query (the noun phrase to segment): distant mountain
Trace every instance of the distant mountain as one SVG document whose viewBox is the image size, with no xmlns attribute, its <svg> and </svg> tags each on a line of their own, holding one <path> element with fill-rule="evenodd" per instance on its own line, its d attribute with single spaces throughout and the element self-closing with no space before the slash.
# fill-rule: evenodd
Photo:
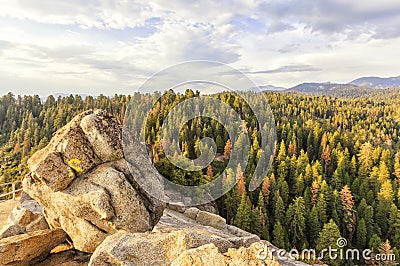
<svg viewBox="0 0 400 266">
<path fill-rule="evenodd" d="M 385 78 L 377 77 L 365 77 L 359 78 L 349 83 L 349 84 L 359 86 L 377 89 L 392 88 L 400 88 L 400 76 L 396 77 Z"/>
<path fill-rule="evenodd" d="M 311 95 L 326 95 L 336 97 L 363 97 L 372 95 L 381 92 L 381 91 L 349 84 L 343 84 L 331 83 L 303 83 L 286 90 L 288 92 L 298 92 Z"/>
<path fill-rule="evenodd" d="M 359 89 L 359 87 L 354 85 L 333 83 L 328 82 L 326 83 L 303 83 L 295 86 L 287 90 L 294 91 L 302 92 L 315 93 L 324 93 L 334 91 L 341 91 L 346 90 Z"/>
<path fill-rule="evenodd" d="M 287 88 L 274 86 L 272 85 L 260 85 L 260 86 L 249 88 L 251 89 L 243 90 L 244 91 L 252 91 L 256 92 L 263 91 L 283 91 L 287 90 Z"/>
<path fill-rule="evenodd" d="M 263 85 L 258 87 L 263 91 L 282 91 L 287 89 L 283 87 L 279 87 L 271 85 Z"/>
</svg>

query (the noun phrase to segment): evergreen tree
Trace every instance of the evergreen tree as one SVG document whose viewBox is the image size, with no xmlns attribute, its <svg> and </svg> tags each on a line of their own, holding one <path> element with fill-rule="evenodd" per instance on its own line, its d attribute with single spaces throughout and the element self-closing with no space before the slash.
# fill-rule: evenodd
<svg viewBox="0 0 400 266">
<path fill-rule="evenodd" d="M 320 221 L 319 222 L 319 217 L 317 209 L 315 206 L 313 206 L 311 211 L 308 226 L 308 231 L 310 243 L 312 247 L 314 247 L 320 231 L 321 231 L 322 227 Z"/>
<path fill-rule="evenodd" d="M 382 243 L 380 238 L 377 234 L 373 234 L 369 242 L 369 248 L 374 251 L 377 252 L 378 252 Z"/>
<path fill-rule="evenodd" d="M 286 214 L 286 221 L 288 230 L 290 233 L 289 237 L 291 242 L 297 247 L 301 247 L 304 243 L 305 227 L 305 205 L 303 197 L 297 197 L 294 201 L 289 207 Z"/>
<path fill-rule="evenodd" d="M 244 174 L 243 172 L 240 164 L 239 163 L 236 171 L 237 189 L 238 196 L 241 198 L 244 194 L 246 197 L 246 192 L 245 181 Z"/>
<path fill-rule="evenodd" d="M 320 223 L 323 224 L 327 223 L 327 215 L 326 211 L 327 209 L 327 205 L 326 203 L 324 194 L 320 194 L 318 198 L 318 201 L 315 206 L 318 212 L 319 218 Z"/>
<path fill-rule="evenodd" d="M 234 225 L 246 231 L 250 231 L 251 229 L 251 210 L 250 201 L 246 195 L 242 195 L 241 200 L 239 206 L 237 210 L 237 213 L 234 220 Z"/>
<path fill-rule="evenodd" d="M 250 219 L 251 220 L 250 227 L 250 232 L 256 235 L 261 236 L 262 230 L 262 220 L 261 213 L 259 208 L 254 208 L 251 210 Z"/>
<path fill-rule="evenodd" d="M 274 215 L 275 223 L 280 221 L 281 225 L 284 221 L 285 212 L 285 208 L 284 203 L 280 194 L 278 190 L 276 193 L 276 202 L 274 210 Z"/>
<path fill-rule="evenodd" d="M 261 189 L 262 194 L 264 198 L 264 202 L 266 206 L 268 205 L 270 193 L 270 181 L 268 176 L 266 176 L 263 181 Z"/>
<path fill-rule="evenodd" d="M 354 204 L 354 200 L 350 190 L 347 185 L 345 186 L 344 186 L 340 193 L 340 198 L 341 198 L 344 216 L 343 215 L 344 219 L 343 221 L 346 234 L 345 234 L 351 243 L 355 229 L 355 225 L 356 221 L 355 212 L 353 208 Z"/>
<path fill-rule="evenodd" d="M 365 222 L 363 218 L 361 218 L 358 222 L 357 226 L 357 230 L 356 237 L 358 245 L 362 248 L 364 248 L 366 244 L 366 226 Z"/>
<path fill-rule="evenodd" d="M 260 237 L 263 239 L 268 240 L 269 238 L 269 219 L 267 210 L 265 206 L 264 199 L 262 192 L 263 191 L 260 191 L 258 199 L 257 208 L 259 212 L 260 219 L 261 225 L 261 230 Z"/>
<path fill-rule="evenodd" d="M 319 234 L 318 238 L 316 242 L 316 249 L 317 251 L 321 251 L 324 249 L 328 249 L 329 247 L 336 248 L 337 246 L 337 240 L 342 237 L 341 236 L 338 226 L 336 225 L 332 219 L 328 223 L 324 225 L 322 230 Z M 337 266 L 341 265 L 339 260 L 332 260 L 326 257 L 322 260 L 329 265 Z"/>
<path fill-rule="evenodd" d="M 273 244 L 279 248 L 285 248 L 285 242 L 286 244 L 285 237 L 285 232 L 280 222 L 279 221 L 275 223 L 273 231 Z"/>
<path fill-rule="evenodd" d="M 390 209 L 389 218 L 389 238 L 394 247 L 400 247 L 400 210 L 398 210 L 395 204 L 392 204 Z"/>
<path fill-rule="evenodd" d="M 225 160 L 229 160 L 231 155 L 232 149 L 232 145 L 230 139 L 228 139 L 225 145 L 224 150 L 224 154 L 223 156 Z"/>
</svg>

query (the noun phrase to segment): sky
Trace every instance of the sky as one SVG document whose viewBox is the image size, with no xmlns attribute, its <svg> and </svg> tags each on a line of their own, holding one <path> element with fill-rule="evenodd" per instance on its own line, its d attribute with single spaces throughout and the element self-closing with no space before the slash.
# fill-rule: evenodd
<svg viewBox="0 0 400 266">
<path fill-rule="evenodd" d="M 235 1 L 231 0 L 209 1 L 177 0 L 151 1 L 75 0 L 65 1 L 43 0 L 0 0 L 0 93 L 32 94 L 46 95 L 54 93 L 107 94 L 134 92 L 151 75 L 169 66 L 191 60 L 209 60 L 224 63 L 243 72 L 259 86 L 271 85 L 289 87 L 304 82 L 333 82 L 346 83 L 363 76 L 391 77 L 400 75 L 400 2 L 396 0 L 370 0 L 358 1 L 336 0 L 315 1 L 295 0 L 267 1 L 251 0 Z"/>
</svg>

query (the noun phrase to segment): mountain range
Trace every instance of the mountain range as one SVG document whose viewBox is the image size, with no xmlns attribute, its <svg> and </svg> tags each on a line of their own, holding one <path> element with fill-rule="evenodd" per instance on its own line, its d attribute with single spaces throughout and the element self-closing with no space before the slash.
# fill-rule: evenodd
<svg viewBox="0 0 400 266">
<path fill-rule="evenodd" d="M 396 76 L 398 77 L 383 78 L 379 77 L 364 77 L 356 79 L 349 83 L 349 84 L 359 86 L 370 88 L 375 88 L 379 89 L 400 87 L 400 76 Z"/>
<path fill-rule="evenodd" d="M 400 76 L 396 77 L 391 77 L 387 78 L 377 77 L 364 77 L 358 78 L 346 84 L 326 82 L 322 83 L 312 82 L 308 82 L 299 84 L 290 88 L 277 87 L 272 85 L 268 85 L 260 86 L 260 89 L 264 91 L 293 91 L 313 93 L 337 92 L 339 91 L 361 89 L 377 89 L 396 88 L 400 88 Z"/>
</svg>

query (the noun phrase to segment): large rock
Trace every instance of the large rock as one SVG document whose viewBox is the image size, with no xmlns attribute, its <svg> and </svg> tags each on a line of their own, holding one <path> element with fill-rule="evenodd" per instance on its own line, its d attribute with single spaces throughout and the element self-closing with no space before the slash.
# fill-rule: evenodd
<svg viewBox="0 0 400 266">
<path fill-rule="evenodd" d="M 123 157 L 121 138 L 121 126 L 117 120 L 102 110 L 84 112 L 76 117 L 64 127 L 56 132 L 48 146 L 34 154 L 28 162 L 31 172 L 23 179 L 23 190 L 43 207 L 45 217 L 51 228 L 62 228 L 69 236 L 73 242 L 75 248 L 84 252 L 93 252 L 100 243 L 108 236 L 122 230 L 129 232 L 143 232 L 151 230 L 159 220 L 164 209 L 164 204 L 146 193 L 137 183 L 138 178 L 151 179 L 153 186 L 157 186 L 162 196 L 161 177 L 152 165 L 146 154 L 146 150 L 140 143 L 134 143 L 129 151 L 135 160 L 128 163 Z"/>
<path fill-rule="evenodd" d="M 52 249 L 67 239 L 64 231 L 60 229 L 47 229 L 14 236 L 6 238 L 0 240 L 0 265 L 13 265 L 18 266 L 33 265 L 47 256 Z"/>
<path fill-rule="evenodd" d="M 197 215 L 196 216 L 196 221 L 201 224 L 207 226 L 211 226 L 218 229 L 225 229 L 226 227 L 226 220 L 222 217 L 218 215 L 211 213 L 203 211 L 199 211 Z"/>
<path fill-rule="evenodd" d="M 91 110 L 77 116 L 65 126 L 56 132 L 48 145 L 43 149 L 37 152 L 28 160 L 28 164 L 30 171 L 53 191 L 59 191 L 65 189 L 72 181 L 76 177 L 85 173 L 97 165 L 101 163 L 101 159 L 96 155 L 94 151 L 80 126 L 81 120 L 86 116 L 94 114 Z M 103 111 L 97 112 L 99 116 L 103 114 Z"/>
<path fill-rule="evenodd" d="M 96 250 L 92 256 L 89 265 L 96 266 L 109 265 L 107 266 L 116 265 L 158 265 L 156 266 L 169 265 L 183 252 L 188 249 L 198 247 L 209 243 L 213 243 L 223 252 L 228 250 L 228 248 L 233 247 L 232 243 L 222 238 L 199 233 L 199 232 L 187 230 L 179 230 L 168 233 L 118 233 L 107 238 L 104 241 Z"/>
<path fill-rule="evenodd" d="M 36 201 L 32 200 L 28 200 L 21 203 L 21 205 L 15 207 L 12 211 L 7 221 L 0 230 L 0 239 L 16 235 L 34 231 L 48 229 L 48 225 L 43 215 L 43 212 L 41 207 Z"/>
<path fill-rule="evenodd" d="M 109 266 L 118 265 L 172 265 L 177 266 L 183 265 L 187 266 L 196 265 L 263 265 L 306 266 L 307 264 L 292 259 L 286 254 L 281 254 L 282 258 L 273 256 L 278 249 L 267 241 L 261 240 L 256 236 L 232 226 L 221 228 L 203 225 L 196 221 L 197 214 L 201 212 L 194 207 L 185 213 L 181 213 L 170 209 L 165 209 L 162 217 L 152 232 L 140 233 L 129 233 L 119 232 L 106 238 L 104 242 L 96 249 L 91 258 L 89 265 Z"/>
<path fill-rule="evenodd" d="M 121 130 L 120 125 L 116 118 L 113 117 L 104 112 L 99 112 L 87 115 L 82 118 L 80 125 L 93 150 L 97 156 L 99 158 L 104 162 L 112 161 L 118 159 L 123 158 L 123 153 L 121 137 Z"/>
<path fill-rule="evenodd" d="M 256 242 L 260 241 L 260 237 L 230 225 L 221 226 L 223 223 L 209 222 L 209 219 L 202 220 L 202 223 L 199 222 L 198 215 L 203 212 L 193 207 L 188 209 L 185 213 L 180 213 L 169 209 L 165 209 L 164 213 L 159 222 L 153 229 L 154 232 L 163 232 L 165 233 L 177 230 L 190 230 L 198 232 L 201 234 L 209 235 L 227 240 L 232 243 L 234 247 L 240 247 L 242 246 L 247 247 Z M 214 217 L 214 214 L 204 212 L 203 216 L 207 217 L 208 215 L 219 220 L 219 218 Z M 225 220 L 221 217 L 221 221 Z"/>
<path fill-rule="evenodd" d="M 271 266 L 276 266 L 280 265 L 271 254 L 263 254 L 264 246 L 259 243 L 254 243 L 249 248 L 229 249 L 227 253 L 223 254 L 220 252 L 214 244 L 209 244 L 201 246 L 197 248 L 186 250 L 182 254 L 171 263 L 171 266 L 206 266 L 210 265 L 219 266 L 226 266 L 230 265 L 242 266 L 253 265 L 262 266 L 266 265 Z"/>
<path fill-rule="evenodd" d="M 227 258 L 223 254 L 219 252 L 217 247 L 213 244 L 207 244 L 197 248 L 191 249 L 185 251 L 181 254 L 173 261 L 172 260 L 171 266 L 198 266 L 203 265 L 224 266 L 228 265 L 227 262 Z"/>
</svg>

